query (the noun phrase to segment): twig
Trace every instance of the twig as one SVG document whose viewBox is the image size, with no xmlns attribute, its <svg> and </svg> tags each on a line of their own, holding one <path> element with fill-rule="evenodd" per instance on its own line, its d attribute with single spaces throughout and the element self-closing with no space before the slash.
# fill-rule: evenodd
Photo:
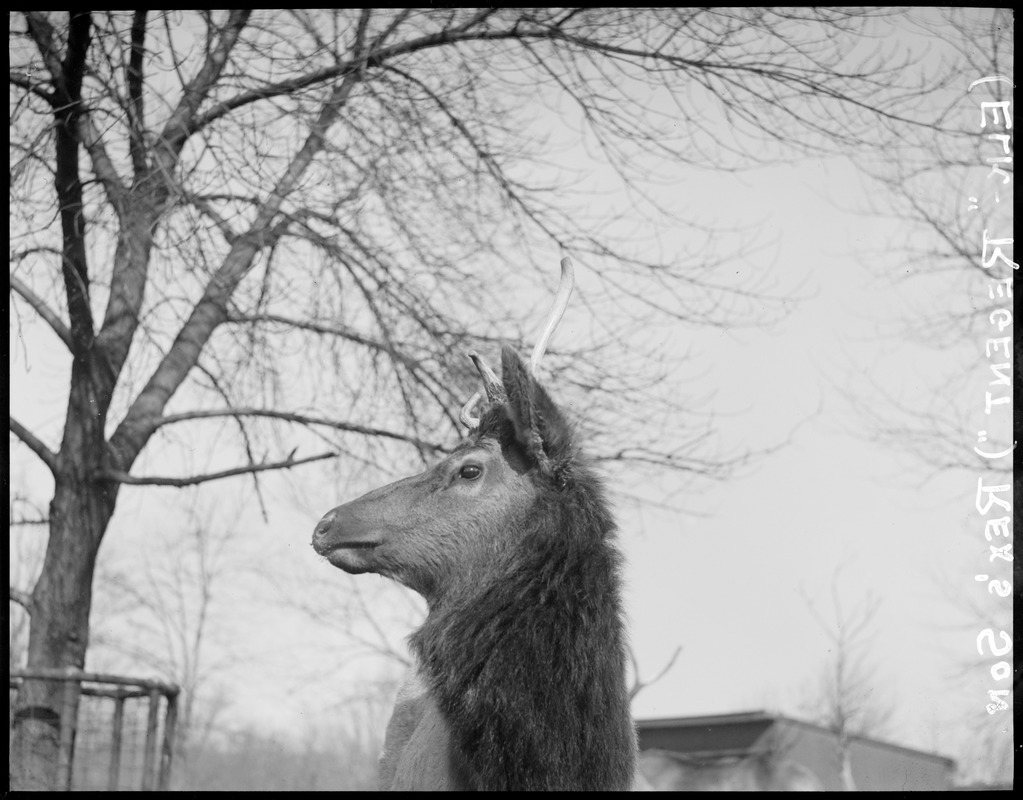
<svg viewBox="0 0 1023 800">
<path fill-rule="evenodd" d="M 333 452 L 328 452 L 314 456 L 298 459 L 289 458 L 283 461 L 240 467 L 218 472 L 181 478 L 152 476 L 144 477 L 136 477 L 122 471 L 114 470 L 108 470 L 103 473 L 104 478 L 129 485 L 148 485 L 176 487 L 180 488 L 230 477 L 264 471 L 288 469 L 299 465 L 336 457 L 339 453 Z"/>
</svg>

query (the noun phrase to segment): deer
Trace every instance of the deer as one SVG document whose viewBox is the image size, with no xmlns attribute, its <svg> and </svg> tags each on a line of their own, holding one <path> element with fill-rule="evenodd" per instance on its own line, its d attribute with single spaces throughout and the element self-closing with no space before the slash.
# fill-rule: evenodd
<svg viewBox="0 0 1023 800">
<path fill-rule="evenodd" d="M 626 639 L 621 592 L 622 558 L 616 544 L 617 529 L 601 478 L 581 449 L 577 430 L 538 379 L 538 368 L 573 290 L 572 260 L 564 258 L 557 298 L 527 368 L 513 347 L 502 346 L 500 378 L 475 351 L 469 354 L 483 382 L 485 397 L 477 391 L 459 412 L 467 436 L 432 468 L 377 489 L 327 512 L 315 527 L 311 546 L 332 565 L 350 574 L 375 573 L 407 586 L 426 600 L 426 620 L 408 639 L 415 665 L 399 693 L 387 730 L 380 765 L 380 788 L 398 790 L 632 790 L 638 751 L 626 675 Z"/>
</svg>

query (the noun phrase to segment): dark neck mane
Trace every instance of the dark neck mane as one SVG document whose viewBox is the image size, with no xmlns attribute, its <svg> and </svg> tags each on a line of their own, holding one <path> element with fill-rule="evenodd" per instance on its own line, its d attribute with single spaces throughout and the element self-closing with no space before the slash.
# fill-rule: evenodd
<svg viewBox="0 0 1023 800">
<path fill-rule="evenodd" d="M 473 592 L 437 604 L 410 641 L 419 658 L 424 679 L 450 730 L 452 770 L 467 790 L 626 790 L 632 786 L 636 745 L 625 678 L 624 638 L 619 589 L 620 556 L 614 546 L 615 526 L 595 477 L 578 473 L 563 491 L 544 490 L 524 519 L 520 546 Z"/>
</svg>

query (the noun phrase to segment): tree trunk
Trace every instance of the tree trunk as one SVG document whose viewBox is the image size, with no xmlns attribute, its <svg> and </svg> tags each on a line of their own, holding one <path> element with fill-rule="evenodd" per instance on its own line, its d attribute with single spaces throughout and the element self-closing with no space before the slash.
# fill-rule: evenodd
<svg viewBox="0 0 1023 800">
<path fill-rule="evenodd" d="M 73 391 L 55 478 L 55 491 L 49 514 L 49 538 L 42 570 L 31 594 L 27 669 L 48 668 L 83 669 L 88 644 L 93 575 L 99 547 L 112 515 L 119 485 L 101 479 L 106 447 L 103 437 L 103 414 L 97 414 L 91 381 L 84 380 Z M 74 723 L 78 706 L 77 692 L 66 696 L 62 680 L 25 680 L 19 691 L 11 728 L 10 773 L 11 789 L 50 790 L 68 788 L 57 785 L 62 759 L 60 740 L 61 723 Z M 65 752 L 63 764 L 69 767 L 71 752 Z"/>
<path fill-rule="evenodd" d="M 84 668 L 88 642 L 93 572 L 99 545 L 113 511 L 113 499 L 109 487 L 92 483 L 75 484 L 61 481 L 58 485 L 50 510 L 50 536 L 42 571 L 32 594 L 27 668 Z M 77 697 L 66 707 L 63 682 L 51 680 L 26 680 L 19 690 L 11 735 L 11 789 L 51 790 L 68 788 L 57 784 L 62 719 L 72 722 L 77 712 Z"/>
<path fill-rule="evenodd" d="M 857 791 L 853 776 L 852 769 L 850 746 L 851 744 L 849 736 L 844 733 L 840 735 L 840 771 L 843 791 Z"/>
</svg>

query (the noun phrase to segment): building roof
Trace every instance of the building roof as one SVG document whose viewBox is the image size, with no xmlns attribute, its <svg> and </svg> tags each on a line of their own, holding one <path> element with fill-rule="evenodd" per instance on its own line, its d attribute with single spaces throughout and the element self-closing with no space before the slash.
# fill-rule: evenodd
<svg viewBox="0 0 1023 800">
<path fill-rule="evenodd" d="M 643 731 L 672 731 L 672 750 L 690 754 L 749 754 L 763 749 L 763 734 L 775 724 L 780 723 L 789 728 L 801 728 L 833 736 L 834 732 L 827 727 L 764 711 L 760 710 L 725 714 L 640 720 L 636 722 L 642 739 Z M 939 762 L 950 769 L 954 769 L 954 760 L 937 754 L 906 747 L 871 737 L 852 735 L 851 740 L 900 752 L 915 757 Z"/>
</svg>

